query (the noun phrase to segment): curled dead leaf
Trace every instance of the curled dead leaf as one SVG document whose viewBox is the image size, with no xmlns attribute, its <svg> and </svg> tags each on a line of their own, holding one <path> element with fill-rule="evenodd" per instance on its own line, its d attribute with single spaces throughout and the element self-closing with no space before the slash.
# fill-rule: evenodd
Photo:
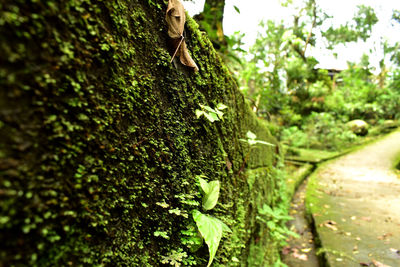
<svg viewBox="0 0 400 267">
<path fill-rule="evenodd" d="M 189 54 L 185 41 L 183 41 L 179 49 L 179 53 L 176 54 L 180 57 L 180 62 L 184 65 L 190 67 L 194 69 L 194 71 L 198 71 L 198 68 L 196 64 Z"/>
<path fill-rule="evenodd" d="M 184 8 L 182 4 L 179 0 L 169 0 L 169 1 L 166 13 L 166 19 L 168 26 L 168 36 L 174 39 L 180 38 L 183 36 L 184 26 L 184 25 L 186 21 L 186 17 Z"/>
<path fill-rule="evenodd" d="M 175 56 L 179 57 L 181 63 L 186 66 L 191 68 L 195 71 L 198 71 L 198 67 L 194 61 L 191 57 L 187 48 L 183 33 L 184 31 L 184 27 L 186 20 L 185 10 L 180 0 L 169 0 L 169 1 L 166 13 L 166 20 L 168 27 L 168 34 L 170 38 L 174 40 L 174 52 L 171 61 L 172 62 Z"/>
</svg>

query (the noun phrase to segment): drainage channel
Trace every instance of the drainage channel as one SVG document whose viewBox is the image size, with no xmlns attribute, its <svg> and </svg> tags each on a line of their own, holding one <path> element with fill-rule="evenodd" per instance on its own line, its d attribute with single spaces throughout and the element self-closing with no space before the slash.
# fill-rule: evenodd
<svg viewBox="0 0 400 267">
<path fill-rule="evenodd" d="M 290 267 L 323 267 L 327 266 L 326 261 L 323 254 L 318 255 L 318 251 L 320 247 L 320 244 L 315 233 L 315 228 L 310 218 L 307 217 L 305 202 L 306 191 L 309 174 L 303 181 L 297 189 L 291 201 L 290 216 L 294 218 L 292 221 L 288 222 L 288 227 L 298 234 L 299 238 L 292 237 L 288 240 L 288 244 L 281 250 L 281 257 L 283 262 Z M 313 167 L 311 173 L 317 168 L 317 164 L 313 164 Z"/>
</svg>

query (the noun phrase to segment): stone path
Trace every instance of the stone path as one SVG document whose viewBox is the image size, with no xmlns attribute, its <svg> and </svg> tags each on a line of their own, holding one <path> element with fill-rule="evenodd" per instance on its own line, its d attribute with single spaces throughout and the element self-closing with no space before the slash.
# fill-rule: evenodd
<svg viewBox="0 0 400 267">
<path fill-rule="evenodd" d="M 331 267 L 373 266 L 381 267 L 386 266 L 400 267 L 400 175 L 392 169 L 395 158 L 400 152 L 400 131 L 396 131 L 382 139 L 359 150 L 322 165 L 311 177 L 308 185 L 306 200 L 307 209 L 311 212 L 326 260 Z"/>
</svg>

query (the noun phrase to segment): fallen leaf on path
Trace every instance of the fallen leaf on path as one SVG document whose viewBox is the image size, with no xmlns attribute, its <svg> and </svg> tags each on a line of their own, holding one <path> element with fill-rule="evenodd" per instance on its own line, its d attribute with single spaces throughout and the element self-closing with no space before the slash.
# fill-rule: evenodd
<svg viewBox="0 0 400 267">
<path fill-rule="evenodd" d="M 282 249 L 282 253 L 283 255 L 287 255 L 291 252 L 291 248 L 288 246 L 287 246 Z"/>
<path fill-rule="evenodd" d="M 295 252 L 291 255 L 295 258 L 303 261 L 307 261 L 308 260 L 308 256 L 305 254 L 300 254 L 296 252 Z"/>
<path fill-rule="evenodd" d="M 390 248 L 390 251 L 394 253 L 395 253 L 400 256 L 400 250 L 394 248 Z"/>
<path fill-rule="evenodd" d="M 311 248 L 304 248 L 306 249 L 301 249 L 301 251 L 305 253 L 309 253 L 311 250 Z"/>
<path fill-rule="evenodd" d="M 353 248 L 353 254 L 358 254 L 359 252 L 358 247 L 356 244 Z"/>
<path fill-rule="evenodd" d="M 334 231 L 336 231 L 339 229 L 334 225 L 337 225 L 337 223 L 331 220 L 328 220 L 326 221 L 320 225 L 322 227 L 323 226 L 328 228 Z"/>
<path fill-rule="evenodd" d="M 372 262 L 373 263 L 375 267 L 390 267 L 392 266 L 386 265 L 373 259 Z"/>
<path fill-rule="evenodd" d="M 371 217 L 361 217 L 361 221 L 362 220 L 369 222 L 372 220 Z"/>
<path fill-rule="evenodd" d="M 394 235 L 391 233 L 387 233 L 383 234 L 383 235 L 378 237 L 379 240 L 385 240 Z"/>
</svg>

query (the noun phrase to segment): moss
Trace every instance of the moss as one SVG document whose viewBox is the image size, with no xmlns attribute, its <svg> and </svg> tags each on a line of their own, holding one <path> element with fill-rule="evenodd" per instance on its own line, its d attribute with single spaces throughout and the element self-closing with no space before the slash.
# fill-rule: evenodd
<svg viewBox="0 0 400 267">
<path fill-rule="evenodd" d="M 256 148 L 246 161 L 249 149 L 245 143 L 238 141 L 250 130 L 256 133 L 259 139 L 275 143 L 267 130 L 252 113 L 233 79 L 205 35 L 199 31 L 196 23 L 189 17 L 186 29 L 188 48 L 200 69 L 198 73 L 176 69 L 169 62 L 166 28 L 164 20 L 166 1 L 132 1 L 120 0 L 100 2 L 91 0 L 47 1 L 8 0 L 0 5 L 0 141 L 0 187 L 1 193 L 0 236 L 3 241 L 0 247 L 0 257 L 3 265 L 60 266 L 114 265 L 123 266 L 159 266 L 162 257 L 183 249 L 191 256 L 185 260 L 198 265 L 205 263 L 208 256 L 205 247 L 193 254 L 181 242 L 181 230 L 193 221 L 185 216 L 201 202 L 195 175 L 202 174 L 222 182 L 221 197 L 213 215 L 225 221 L 233 231 L 232 236 L 223 240 L 215 261 L 217 265 L 228 266 L 234 256 L 244 263 L 251 253 L 249 248 L 268 249 L 268 240 L 258 241 L 259 232 L 255 223 L 256 203 L 273 201 L 271 196 L 279 196 L 279 187 L 273 174 L 276 150 L 268 147 Z M 200 103 L 213 107 L 220 102 L 228 106 L 224 121 L 211 123 L 203 118 L 197 119 L 194 114 Z M 243 165 L 245 169 L 257 169 L 253 190 L 249 188 L 247 178 L 256 174 L 243 171 Z M 156 231 L 165 233 L 170 239 L 153 235 Z"/>
</svg>

